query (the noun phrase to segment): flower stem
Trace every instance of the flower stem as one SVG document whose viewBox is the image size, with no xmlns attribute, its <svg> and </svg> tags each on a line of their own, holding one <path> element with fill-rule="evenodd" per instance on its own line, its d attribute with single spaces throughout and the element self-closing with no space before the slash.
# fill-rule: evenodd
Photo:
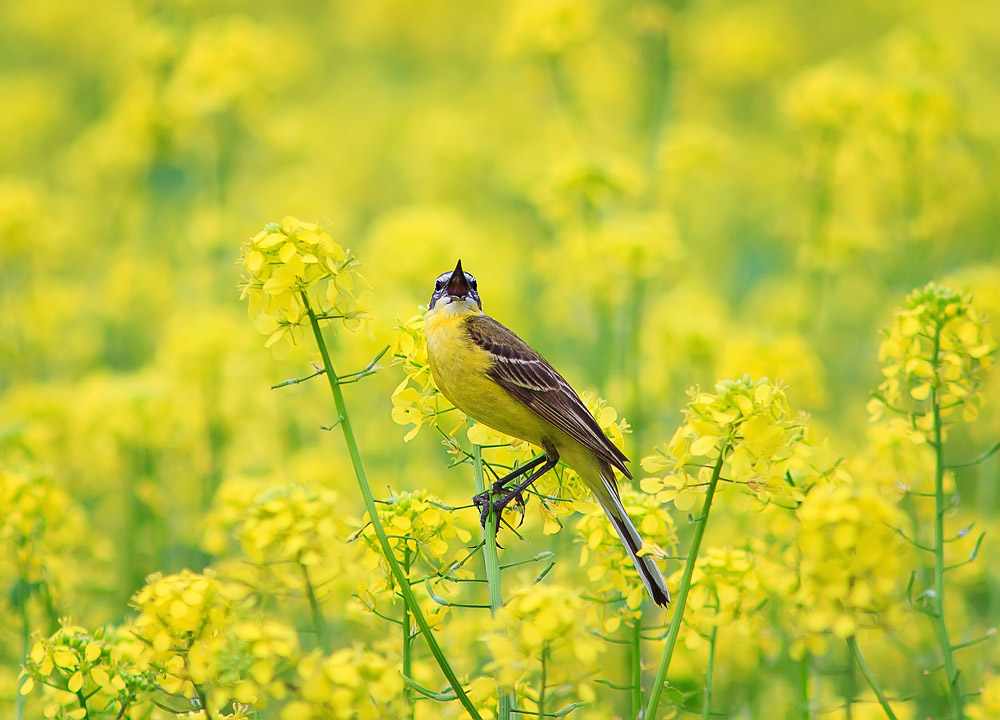
<svg viewBox="0 0 1000 720">
<path fill-rule="evenodd" d="M 862 673 L 868 684 L 876 696 L 887 716 L 891 720 L 897 720 L 896 716 L 888 702 L 871 669 L 862 654 L 860 648 L 857 643 L 856 637 L 853 635 L 846 640 Z"/>
<path fill-rule="evenodd" d="M 705 678 L 704 693 L 704 700 L 702 712 L 702 716 L 703 720 L 710 720 L 712 714 L 711 709 L 713 690 L 713 683 L 714 663 L 716 647 L 716 643 L 718 627 L 714 625 L 710 633 L 709 644 L 709 651 Z"/>
<path fill-rule="evenodd" d="M 324 617 L 316 595 L 315 590 L 310 578 L 307 566 L 300 561 L 299 563 L 303 577 L 306 593 L 309 604 L 314 627 L 320 647 L 325 654 L 329 655 L 332 651 Z"/>
<path fill-rule="evenodd" d="M 379 517 L 372 492 L 368 482 L 341 387 L 320 327 L 319 321 L 311 307 L 306 293 L 302 291 L 301 296 L 312 326 L 313 332 L 323 363 L 326 375 L 340 420 L 340 425 L 370 522 L 393 577 L 399 587 L 399 591 L 417 626 L 424 637 L 429 649 L 457 698 L 472 718 L 482 720 L 436 640 L 405 575 L 394 553 Z"/>
<path fill-rule="evenodd" d="M 802 715 L 803 720 L 811 720 L 812 716 L 812 711 L 810 697 L 810 689 L 809 656 L 807 652 L 799 662 Z"/>
<path fill-rule="evenodd" d="M 408 607 L 404 602 L 401 622 L 402 632 L 402 672 L 405 677 L 412 678 L 412 639 L 411 617 Z M 405 684 L 404 689 L 404 697 L 409 708 L 410 718 L 415 717 L 415 706 L 412 695 L 412 688 Z M 411 550 L 409 544 L 404 542 L 404 553 L 403 570 L 408 578 L 410 571 Z"/>
<path fill-rule="evenodd" d="M 944 548 L 944 516 L 947 511 L 944 493 L 944 476 L 946 467 L 943 446 L 943 431 L 937 383 L 932 386 L 931 402 L 932 406 L 934 438 L 932 444 L 935 454 L 935 515 L 934 538 L 934 586 L 935 612 L 933 618 L 943 657 L 943 662 L 956 720 L 964 720 L 963 700 L 946 623 L 944 604 L 945 585 L 944 580 L 945 569 Z M 938 378 L 938 360 L 940 348 L 940 335 L 942 327 L 939 323 L 935 331 L 932 358 L 934 378 Z"/>
<path fill-rule="evenodd" d="M 709 513 L 728 447 L 725 443 L 721 448 L 709 482 L 700 517 L 697 522 L 682 576 L 674 613 L 669 629 L 665 647 L 651 692 L 644 717 L 648 720 L 654 720 L 666 679 L 667 673 L 676 643 L 691 584 L 692 577 L 701 543 L 705 532 Z"/>
<path fill-rule="evenodd" d="M 495 618 L 497 612 L 502 605 L 501 582 L 501 572 L 498 552 L 495 539 L 498 525 L 498 517 L 492 506 L 493 495 L 491 487 L 489 500 L 490 504 L 486 524 L 482 529 L 485 571 L 489 592 L 491 617 Z M 474 479 L 477 493 L 487 492 L 485 480 L 481 446 L 473 443 L 472 448 Z M 498 696 L 498 720 L 509 720 L 516 699 L 512 693 L 501 690 Z"/>
<path fill-rule="evenodd" d="M 641 654 L 641 634 L 642 626 L 640 615 L 631 626 L 630 659 L 631 681 L 631 700 L 630 717 L 635 718 L 639 717 L 642 710 L 642 677 Z"/>
</svg>

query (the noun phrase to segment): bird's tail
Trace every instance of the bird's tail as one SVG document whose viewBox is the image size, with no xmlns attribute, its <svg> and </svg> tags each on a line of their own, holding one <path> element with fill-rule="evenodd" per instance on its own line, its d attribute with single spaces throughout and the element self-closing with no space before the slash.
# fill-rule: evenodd
<svg viewBox="0 0 1000 720">
<path fill-rule="evenodd" d="M 618 534 L 652 600 L 659 606 L 666 606 L 671 599 L 664 579 L 653 558 L 648 555 L 639 556 L 638 553 L 642 545 L 642 539 L 627 513 L 621 501 L 610 465 L 601 468 L 601 486 L 592 488 L 597 498 Z"/>
</svg>

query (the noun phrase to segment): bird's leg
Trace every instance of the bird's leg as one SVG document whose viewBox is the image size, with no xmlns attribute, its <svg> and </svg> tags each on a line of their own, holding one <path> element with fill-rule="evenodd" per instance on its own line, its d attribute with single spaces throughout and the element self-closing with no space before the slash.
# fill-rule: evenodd
<svg viewBox="0 0 1000 720">
<path fill-rule="evenodd" d="M 547 449 L 546 455 L 536 459 L 515 471 L 517 475 L 511 474 L 494 484 L 494 492 L 502 492 L 504 484 L 514 477 L 536 467 L 541 463 L 541 467 L 534 472 L 525 480 L 512 489 L 490 503 L 488 500 L 481 500 L 482 496 L 475 496 L 474 503 L 481 508 L 481 525 L 485 526 L 491 507 L 499 518 L 502 514 L 503 510 L 512 500 L 517 499 L 523 504 L 521 493 L 540 477 L 557 465 L 558 461 L 558 454 Z"/>
<path fill-rule="evenodd" d="M 504 492 L 505 485 L 532 470 L 540 464 L 547 458 L 543 455 L 517 468 L 492 484 L 491 489 L 473 497 L 473 502 L 477 507 L 481 507 L 488 503 L 491 494 L 500 494 Z"/>
<path fill-rule="evenodd" d="M 505 476 L 493 483 L 492 490 L 494 494 L 498 494 L 504 491 L 505 486 L 522 475 L 531 471 L 546 460 L 546 456 L 542 455 L 517 468 Z"/>
</svg>

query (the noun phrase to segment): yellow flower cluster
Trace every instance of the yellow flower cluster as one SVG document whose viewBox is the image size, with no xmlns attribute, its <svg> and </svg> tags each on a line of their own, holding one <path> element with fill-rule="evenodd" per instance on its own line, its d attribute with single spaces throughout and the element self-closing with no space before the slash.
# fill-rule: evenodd
<svg viewBox="0 0 1000 720">
<path fill-rule="evenodd" d="M 290 484 L 254 489 L 250 498 L 241 494 L 246 485 L 237 479 L 220 487 L 216 511 L 211 516 L 212 523 L 206 534 L 206 545 L 216 553 L 225 551 L 225 532 L 231 532 L 245 555 L 256 565 L 271 565 L 279 563 L 300 563 L 307 566 L 314 566 L 338 554 L 338 548 L 348 536 L 348 521 L 341 510 L 342 502 L 335 491 L 317 484 Z"/>
<path fill-rule="evenodd" d="M 287 695 L 287 679 L 298 660 L 299 644 L 297 631 L 293 628 L 271 619 L 260 621 L 244 621 L 233 624 L 226 630 L 194 644 L 188 652 L 187 663 L 190 680 L 198 686 L 212 688 L 211 706 L 217 708 L 225 707 L 231 701 L 253 707 L 266 707 L 270 699 L 281 700 Z"/>
<path fill-rule="evenodd" d="M 642 468 L 649 473 L 670 470 L 664 477 L 645 477 L 639 485 L 645 492 L 655 494 L 660 502 L 672 501 L 678 510 L 689 511 L 707 487 L 715 464 L 722 461 L 721 478 L 731 483 L 742 484 L 763 503 L 775 498 L 801 499 L 801 491 L 786 482 L 786 475 L 799 466 L 797 452 L 807 439 L 806 416 L 802 413 L 792 413 L 782 384 L 764 379 L 755 381 L 746 375 L 738 380 L 726 380 L 716 384 L 715 393 L 706 393 L 696 389 L 689 391 L 690 400 L 684 413 L 685 420 L 665 447 L 642 461 Z M 692 475 L 687 468 L 698 465 L 697 475 Z"/>
<path fill-rule="evenodd" d="M 411 492 L 404 492 L 393 496 L 379 506 L 379 517 L 389 537 L 389 542 L 397 558 L 407 570 L 419 567 L 425 571 L 439 572 L 451 562 L 453 548 L 449 541 L 470 542 L 471 533 L 455 524 L 453 513 L 446 509 L 436 497 L 422 489 Z M 392 578 L 374 531 L 366 513 L 364 519 L 365 524 L 360 533 L 366 547 L 363 559 L 364 568 L 379 571 L 384 581 L 384 588 L 391 588 Z"/>
<path fill-rule="evenodd" d="M 595 8 L 590 0 L 521 0 L 514 4 L 498 41 L 498 50 L 506 56 L 551 56 L 560 54 L 572 46 L 584 41 L 593 31 Z"/>
<path fill-rule="evenodd" d="M 53 703 L 47 706 L 46 717 L 64 717 L 76 720 L 87 716 L 87 711 L 94 712 L 118 713 L 132 703 L 139 692 L 151 692 L 155 687 L 152 674 L 135 672 L 121 665 L 114 643 L 105 640 L 102 628 L 91 634 L 86 629 L 64 622 L 51 637 L 39 639 L 32 647 L 21 674 L 23 678 L 20 693 L 27 696 L 38 684 L 57 690 L 52 695 Z M 80 704 L 80 696 L 86 699 L 86 709 Z"/>
<path fill-rule="evenodd" d="M 182 691 L 191 679 L 185 658 L 197 643 L 210 642 L 216 635 L 226 632 L 232 622 L 233 608 L 222 583 L 210 569 L 201 574 L 185 570 L 180 573 L 164 576 L 157 573 L 148 578 L 147 585 L 134 596 L 132 601 L 139 614 L 131 623 L 131 632 L 146 646 L 137 659 L 140 669 L 152 667 L 165 676 L 161 684 L 170 692 Z"/>
<path fill-rule="evenodd" d="M 907 297 L 903 308 L 897 310 L 878 352 L 884 378 L 868 409 L 876 420 L 880 418 L 886 409 L 910 416 L 916 428 L 925 433 L 932 431 L 934 422 L 933 405 L 937 405 L 942 419 L 950 418 L 959 410 L 963 421 L 974 421 L 984 400 L 979 387 L 992 362 L 997 345 L 986 318 L 973 307 L 971 293 L 963 293 L 946 286 L 930 283 L 923 288 L 914 291 Z"/>
<path fill-rule="evenodd" d="M 80 530 L 84 523 L 82 512 L 69 496 L 46 475 L 29 466 L 22 468 L 0 468 L 0 544 L 11 547 L 17 567 L 14 571 L 23 582 L 53 581 L 49 566 L 54 561 L 58 561 L 81 541 Z"/>
<path fill-rule="evenodd" d="M 300 689 L 301 698 L 288 703 L 281 711 L 281 720 L 392 720 L 411 716 L 403 699 L 403 683 L 397 662 L 371 650 L 357 645 L 337 651 L 326 658 L 317 652 L 309 654 L 298 663 L 298 674 L 301 680 Z"/>
<path fill-rule="evenodd" d="M 448 413 L 454 423 L 446 434 L 451 436 L 465 420 L 464 414 L 459 411 L 441 394 L 433 380 L 427 356 L 426 343 L 423 331 L 423 313 L 413 316 L 396 328 L 391 347 L 392 364 L 402 367 L 405 377 L 393 391 L 391 398 L 393 406 L 391 417 L 399 425 L 414 425 L 403 438 L 407 443 L 414 438 L 423 426 L 436 427 L 443 413 Z"/>
<path fill-rule="evenodd" d="M 324 323 L 340 318 L 348 329 L 357 329 L 364 320 L 364 309 L 360 294 L 367 283 L 357 269 L 359 262 L 318 225 L 287 216 L 281 223 L 272 223 L 243 245 L 240 261 L 244 269 L 241 299 L 247 299 L 250 318 L 259 332 L 269 336 L 264 346 L 273 348 L 274 353 L 280 357 L 287 356 L 291 346 L 298 343 L 303 325 L 308 325 L 308 308 Z"/>
<path fill-rule="evenodd" d="M 604 630 L 609 633 L 617 630 L 623 620 L 636 620 L 640 615 L 640 608 L 646 592 L 633 563 L 622 548 L 620 540 L 600 506 L 592 506 L 576 523 L 577 536 L 574 541 L 581 543 L 580 566 L 586 568 L 591 594 L 609 601 L 625 600 L 604 623 Z M 677 544 L 677 537 L 672 517 L 664 512 L 655 497 L 638 491 L 627 485 L 619 487 L 623 505 L 640 532 L 650 553 L 656 555 L 674 554 Z"/>
<path fill-rule="evenodd" d="M 745 639 L 758 633 L 761 619 L 756 612 L 766 601 L 766 593 L 762 585 L 755 555 L 743 549 L 728 547 L 712 547 L 698 557 L 692 576 L 692 583 L 687 602 L 687 608 L 682 622 L 693 631 L 686 634 L 685 643 L 688 648 L 696 648 L 716 628 L 723 628 L 728 632 L 733 630 Z M 678 570 L 670 579 L 670 583 L 675 586 L 679 584 L 682 570 Z"/>
<path fill-rule="evenodd" d="M 501 686 L 517 689 L 520 696 L 537 700 L 540 693 L 539 682 L 545 683 L 546 689 L 541 691 L 552 697 L 571 697 L 587 702 L 594 700 L 594 691 L 588 679 L 604 647 L 603 642 L 593 634 L 598 622 L 594 606 L 585 602 L 576 589 L 558 584 L 546 585 L 533 584 L 519 587 L 497 613 L 492 632 L 484 638 L 493 661 L 485 668 Z"/>
<path fill-rule="evenodd" d="M 873 487 L 838 482 L 818 484 L 811 489 L 796 512 L 800 527 L 797 537 L 799 586 L 792 596 L 796 609 L 794 615 L 797 634 L 790 651 L 800 658 L 807 651 L 821 655 L 826 650 L 826 635 L 831 632 L 838 637 L 846 638 L 865 628 L 898 627 L 903 618 L 902 595 L 912 563 L 910 547 L 897 533 L 907 523 L 905 514 Z"/>
</svg>

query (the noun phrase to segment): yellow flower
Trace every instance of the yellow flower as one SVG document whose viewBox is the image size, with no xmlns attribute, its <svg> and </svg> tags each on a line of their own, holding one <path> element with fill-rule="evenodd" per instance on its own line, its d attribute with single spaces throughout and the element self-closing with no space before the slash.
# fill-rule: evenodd
<svg viewBox="0 0 1000 720">
<path fill-rule="evenodd" d="M 432 577 L 431 584 L 417 583 L 413 588 L 426 618 L 431 625 L 439 624 L 448 611 L 448 607 L 441 599 L 455 591 L 453 580 L 471 576 L 468 569 L 451 567 L 461 556 L 455 544 L 467 544 L 472 534 L 455 523 L 453 512 L 425 490 L 396 494 L 379 504 L 379 515 L 396 558 L 410 578 Z M 400 597 L 394 592 L 395 582 L 367 515 L 363 518 L 364 526 L 356 535 L 363 543 L 361 566 L 366 571 L 359 581 L 356 596 L 362 608 L 385 615 L 387 611 L 378 607 L 381 601 L 395 604 Z"/>
<path fill-rule="evenodd" d="M 796 512 L 800 526 L 796 543 L 800 585 L 793 595 L 795 607 L 792 617 L 797 634 L 791 652 L 800 657 L 807 649 L 814 653 L 825 649 L 825 636 L 831 633 L 841 638 L 852 636 L 860 629 L 899 627 L 903 619 L 903 594 L 912 558 L 910 547 L 896 531 L 907 526 L 905 513 L 873 487 L 849 482 L 834 482 L 814 485 Z"/>
<path fill-rule="evenodd" d="M 546 682 L 548 696 L 561 698 L 564 703 L 567 697 L 588 702 L 596 697 L 588 677 L 598 669 L 597 663 L 605 644 L 592 634 L 597 625 L 596 609 L 582 599 L 577 591 L 567 586 L 534 584 L 518 588 L 498 612 L 492 625 L 493 631 L 484 638 L 492 659 L 485 669 L 502 686 L 516 689 L 520 697 L 528 698 L 528 708 L 537 700 L 538 683 Z"/>
<path fill-rule="evenodd" d="M 691 510 L 709 483 L 713 466 L 722 458 L 721 477 L 729 484 L 743 485 L 750 493 L 765 503 L 772 499 L 801 500 L 802 492 L 798 484 L 788 481 L 790 475 L 802 468 L 807 440 L 806 415 L 791 411 L 782 384 L 764 379 L 755 382 L 747 374 L 739 380 L 727 380 L 716 384 L 715 393 L 705 393 L 698 389 L 689 391 L 690 400 L 684 413 L 685 422 L 658 454 L 643 459 L 642 468 L 650 473 L 668 470 L 664 476 L 643 478 L 639 486 L 647 493 L 655 494 L 659 502 L 673 502 L 679 511 Z"/>
<path fill-rule="evenodd" d="M 191 676 L 185 659 L 194 646 L 226 633 L 233 619 L 233 606 L 222 583 L 210 569 L 201 574 L 185 570 L 180 573 L 165 576 L 156 574 L 150 576 L 145 587 L 135 594 L 131 602 L 140 613 L 130 624 L 131 633 L 144 644 L 136 662 L 141 669 L 151 667 L 162 675 L 162 684 L 171 692 L 187 692 Z"/>
<path fill-rule="evenodd" d="M 122 653 L 120 638 L 111 632 L 109 638 L 102 627 L 91 633 L 84 628 L 72 625 L 68 619 L 62 619 L 60 628 L 50 637 L 36 639 L 25 660 L 20 691 L 21 695 L 28 695 L 38 686 L 56 690 L 46 695 L 45 717 L 70 717 L 81 709 L 78 698 L 81 694 L 86 697 L 91 712 L 114 714 L 137 701 L 138 695 L 151 693 L 157 687 L 154 673 L 138 671 Z"/>
<path fill-rule="evenodd" d="M 498 41 L 498 48 L 504 56 L 548 56 L 557 55 L 586 39 L 592 32 L 594 21 L 594 8 L 590 0 L 519 0 L 512 8 Z"/>
<path fill-rule="evenodd" d="M 715 627 L 728 632 L 733 631 L 746 638 L 753 637 L 759 632 L 762 620 L 756 611 L 765 603 L 766 595 L 762 585 L 755 555 L 747 550 L 728 547 L 710 547 L 698 557 L 692 576 L 692 583 L 683 622 L 691 631 L 686 634 L 684 641 L 687 647 L 696 649 Z M 679 584 L 682 570 L 678 570 L 669 580 L 674 587 Z"/>
<path fill-rule="evenodd" d="M 257 708 L 266 707 L 272 699 L 281 700 L 287 695 L 288 676 L 298 663 L 299 645 L 297 630 L 271 619 L 238 622 L 222 633 L 218 633 L 195 643 L 188 652 L 187 663 L 191 681 L 201 686 L 212 688 L 212 706 L 224 707 L 231 701 Z"/>
<path fill-rule="evenodd" d="M 281 720 L 392 720 L 410 716 L 403 698 L 403 683 L 397 661 L 359 645 L 337 651 L 326 658 L 315 651 L 298 662 L 301 697 L 286 704 L 280 714 Z"/>
<path fill-rule="evenodd" d="M 302 295 L 307 296 L 309 306 L 324 326 L 340 319 L 348 329 L 357 330 L 365 320 L 362 293 L 367 283 L 357 270 L 359 263 L 350 253 L 334 241 L 328 232 L 316 224 L 303 222 L 293 217 L 287 217 L 280 223 L 272 223 L 243 245 L 240 263 L 244 269 L 241 299 L 248 299 L 250 317 L 258 331 L 269 336 L 264 347 L 273 347 L 277 357 L 285 356 L 300 339 L 303 327 L 309 328 L 308 311 Z"/>
<path fill-rule="evenodd" d="M 937 405 L 942 421 L 960 414 L 961 419 L 968 422 L 975 420 L 985 400 L 979 388 L 992 363 L 997 344 L 986 318 L 973 307 L 971 293 L 963 293 L 948 287 L 931 284 L 914 291 L 907 297 L 903 308 L 897 310 L 879 349 L 879 358 L 885 378 L 869 405 L 869 411 L 877 421 L 887 410 L 908 416 L 915 428 L 926 435 L 933 429 L 933 407 Z"/>
</svg>

